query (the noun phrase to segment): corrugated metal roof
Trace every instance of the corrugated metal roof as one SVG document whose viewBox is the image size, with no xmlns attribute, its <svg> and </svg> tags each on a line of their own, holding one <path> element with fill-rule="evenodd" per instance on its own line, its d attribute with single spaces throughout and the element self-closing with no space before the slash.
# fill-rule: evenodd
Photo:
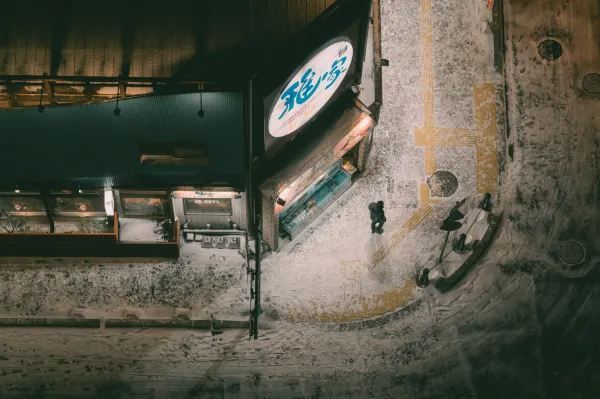
<svg viewBox="0 0 600 399">
<path fill-rule="evenodd" d="M 43 113 L 31 108 L 0 111 L 0 186 L 10 188 L 17 184 L 25 187 L 28 182 L 58 184 L 70 182 L 86 186 L 101 186 L 105 185 L 146 187 L 185 184 L 199 185 L 212 183 L 244 187 L 245 164 L 243 122 L 243 94 L 235 92 L 203 93 L 204 118 L 198 117 L 199 94 L 187 94 L 156 96 L 127 100 L 119 102 L 120 116 L 114 116 L 115 103 L 91 104 L 60 107 L 47 107 Z M 209 161 L 206 166 L 186 165 L 140 165 L 138 142 L 180 142 L 206 144 Z"/>
<path fill-rule="evenodd" d="M 251 68 L 261 64 L 265 56 L 309 23 L 328 6 L 333 4 L 333 0 L 206 0 L 199 1 L 179 0 L 140 0 L 92 2 L 63 0 L 30 3 L 24 2 L 10 2 L 3 5 L 0 15 L 0 75 L 41 75 L 76 76 L 173 77 L 212 80 L 234 73 L 252 74 Z"/>
</svg>

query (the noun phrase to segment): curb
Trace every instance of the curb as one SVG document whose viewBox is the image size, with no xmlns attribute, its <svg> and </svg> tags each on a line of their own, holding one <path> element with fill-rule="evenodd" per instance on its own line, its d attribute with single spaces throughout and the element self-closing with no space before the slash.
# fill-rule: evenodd
<svg viewBox="0 0 600 399">
<path fill-rule="evenodd" d="M 415 310 L 420 306 L 422 299 L 418 298 L 412 302 L 391 312 L 386 313 L 380 316 L 376 316 L 371 318 L 340 323 L 330 326 L 334 329 L 340 331 L 353 331 L 378 327 L 399 319 L 409 313 Z"/>
</svg>

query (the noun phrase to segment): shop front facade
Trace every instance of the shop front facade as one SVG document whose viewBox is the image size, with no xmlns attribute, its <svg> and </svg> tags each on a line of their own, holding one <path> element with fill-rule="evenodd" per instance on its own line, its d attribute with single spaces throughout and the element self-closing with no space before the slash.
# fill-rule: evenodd
<svg viewBox="0 0 600 399">
<path fill-rule="evenodd" d="M 261 35 L 245 38 L 243 31 L 237 32 L 241 44 L 238 55 L 223 52 L 223 67 L 216 61 L 200 69 L 222 81 L 180 78 L 196 64 L 189 62 L 169 79 L 117 78 L 113 98 L 106 94 L 112 82 L 110 77 L 55 78 L 52 82 L 32 77 L 18 77 L 31 87 L 39 83 L 39 105 L 14 107 L 0 111 L 0 124 L 4 143 L 0 151 L 0 248 L 5 254 L 69 255 L 52 250 L 26 251 L 34 235 L 41 241 L 69 235 L 79 247 L 74 253 L 85 255 L 77 240 L 92 236 L 107 242 L 147 244 L 197 242 L 206 248 L 241 248 L 245 236 L 255 237 L 259 230 L 266 244 L 275 251 L 284 240 L 294 239 L 348 188 L 366 168 L 370 145 L 381 105 L 378 1 L 340 0 L 317 13 L 259 64 L 260 54 L 251 54 Z M 249 16 L 241 12 L 239 17 L 257 25 L 270 14 L 257 9 Z M 70 96 L 82 104 L 75 104 L 58 95 L 63 83 L 72 85 Z M 231 64 L 230 57 L 242 62 L 245 56 L 252 60 L 245 72 L 242 63 Z M 15 105 L 25 93 L 14 94 L 8 103 Z M 17 87 L 11 75 L 4 86 Z M 41 105 L 58 99 L 66 104 Z M 16 236 L 28 236 L 26 246 Z M 121 245 L 114 254 L 125 253 Z M 131 257 L 143 251 L 132 250 Z"/>
<path fill-rule="evenodd" d="M 378 10 L 369 2 L 340 4 L 338 10 L 316 21 L 315 29 L 320 33 L 306 39 L 305 56 L 286 70 L 292 71 L 283 79 L 278 74 L 279 84 L 271 82 L 271 91 L 265 90 L 258 107 L 261 111 L 256 128 L 261 132 L 263 140 L 257 145 L 264 150 L 264 157 L 259 167 L 259 190 L 263 238 L 270 248 L 276 250 L 286 242 L 294 239 L 329 206 L 347 190 L 366 168 L 371 144 L 381 105 L 381 56 L 377 46 L 379 33 Z"/>
<path fill-rule="evenodd" d="M 36 247 L 33 237 L 37 235 L 41 250 L 25 251 L 32 255 L 86 255 L 78 248 L 62 247 L 63 253 L 42 242 L 56 240 L 73 240 L 73 246 L 80 246 L 83 240 L 92 247 L 104 248 L 106 256 L 128 256 L 125 244 L 180 244 L 181 239 L 202 241 L 203 236 L 240 236 L 247 228 L 246 136 L 244 125 L 244 106 L 246 94 L 242 91 L 187 93 L 131 99 L 118 103 L 87 104 L 50 109 L 42 113 L 30 108 L 8 110 L 0 112 L 0 122 L 9 134 L 5 136 L 0 166 L 4 172 L 0 178 L 0 249 L 4 254 L 19 255 L 19 236 L 27 235 L 27 243 Z M 107 234 L 113 236 L 114 248 L 103 244 Z M 201 95 L 205 114 L 198 117 L 198 103 Z M 199 230 L 201 234 L 185 235 L 188 230 Z M 239 239 L 234 239 L 230 247 L 241 245 Z M 131 250 L 131 256 L 139 256 L 140 250 Z M 121 110 L 118 116 L 114 113 L 115 105 Z M 171 256 L 177 256 L 176 251 L 170 251 Z"/>
</svg>

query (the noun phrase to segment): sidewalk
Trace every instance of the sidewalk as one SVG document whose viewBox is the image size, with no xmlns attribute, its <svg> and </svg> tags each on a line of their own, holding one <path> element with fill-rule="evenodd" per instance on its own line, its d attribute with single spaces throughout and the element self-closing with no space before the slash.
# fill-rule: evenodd
<svg viewBox="0 0 600 399">
<path fill-rule="evenodd" d="M 330 321 L 343 322 L 379 316 L 415 301 L 421 293 L 414 283 L 417 272 L 439 255 L 445 233 L 438 227 L 455 202 L 463 198 L 497 190 L 498 162 L 497 155 L 497 135 L 504 130 L 497 123 L 496 103 L 501 100 L 501 76 L 494 71 L 493 35 L 489 26 L 492 16 L 485 2 L 473 4 L 454 0 L 450 1 L 414 0 L 399 5 L 392 1 L 382 1 L 382 51 L 390 66 L 383 69 L 384 105 L 376 132 L 368 171 L 303 234 L 263 261 L 263 310 L 266 317 L 296 321 Z M 383 235 L 371 234 L 367 204 L 378 200 L 384 200 L 387 220 Z M 457 184 L 442 193 L 437 191 L 432 174 L 444 170 L 454 175 Z"/>
</svg>

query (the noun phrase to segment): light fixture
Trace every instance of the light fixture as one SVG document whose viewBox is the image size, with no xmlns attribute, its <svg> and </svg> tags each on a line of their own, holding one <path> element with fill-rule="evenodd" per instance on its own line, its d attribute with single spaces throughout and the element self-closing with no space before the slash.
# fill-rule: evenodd
<svg viewBox="0 0 600 399">
<path fill-rule="evenodd" d="M 111 188 L 108 187 L 104 189 L 104 206 L 107 217 L 110 216 L 114 216 L 114 199 L 113 192 Z"/>
<path fill-rule="evenodd" d="M 16 186 L 14 192 L 16 193 L 20 193 L 21 191 L 19 187 L 20 186 Z"/>
</svg>

